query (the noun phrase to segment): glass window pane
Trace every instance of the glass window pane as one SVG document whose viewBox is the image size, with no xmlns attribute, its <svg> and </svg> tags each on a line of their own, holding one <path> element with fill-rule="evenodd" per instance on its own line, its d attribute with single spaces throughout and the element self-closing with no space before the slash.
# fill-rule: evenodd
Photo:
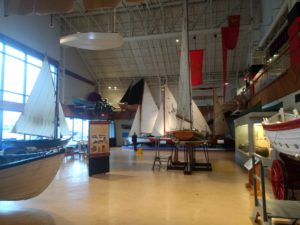
<svg viewBox="0 0 300 225">
<path fill-rule="evenodd" d="M 6 45 L 5 48 L 5 53 L 20 59 L 24 60 L 25 58 L 25 53 L 12 47 L 8 45 Z"/>
<path fill-rule="evenodd" d="M 80 119 L 74 119 L 74 126 L 73 131 L 74 133 L 73 140 L 82 140 L 82 120 Z"/>
<path fill-rule="evenodd" d="M 23 95 L 21 94 L 13 93 L 5 91 L 3 93 L 3 99 L 6 101 L 21 103 L 23 103 Z"/>
<path fill-rule="evenodd" d="M 27 62 L 37 66 L 40 67 L 42 67 L 42 60 L 39 59 L 31 56 L 29 55 L 27 55 Z"/>
<path fill-rule="evenodd" d="M 0 42 L 0 51 L 3 51 L 3 44 L 4 43 Z"/>
<path fill-rule="evenodd" d="M 2 63 L 3 55 L 4 54 L 0 53 L 0 89 L 2 89 L 1 85 L 2 83 Z"/>
<path fill-rule="evenodd" d="M 114 122 L 111 122 L 109 125 L 109 137 L 111 138 L 115 138 L 115 127 Z"/>
<path fill-rule="evenodd" d="M 55 74 L 57 74 L 57 68 L 55 66 L 51 65 L 50 66 L 50 71 Z"/>
<path fill-rule="evenodd" d="M 29 64 L 27 64 L 27 71 L 26 88 L 26 95 L 30 95 L 30 94 L 35 83 L 40 71 L 40 68 L 37 67 Z"/>
<path fill-rule="evenodd" d="M 24 65 L 25 65 L 23 61 L 14 58 L 6 55 L 5 58 L 4 79 L 4 85 L 3 89 L 10 92 L 22 94 L 24 93 Z M 15 94 L 14 98 L 17 98 L 14 100 L 18 102 L 22 101 L 22 96 L 20 95 L 16 96 Z M 4 100 L 11 100 L 11 95 L 5 95 L 9 93 L 4 93 Z"/>
<path fill-rule="evenodd" d="M 69 118 L 66 117 L 66 120 L 69 130 L 73 132 L 73 119 Z"/>
<path fill-rule="evenodd" d="M 89 121 L 88 120 L 84 120 L 83 123 L 83 140 L 87 140 L 86 141 L 88 140 L 89 130 Z"/>
<path fill-rule="evenodd" d="M 3 139 L 11 139 L 9 138 L 18 139 L 23 139 L 24 137 L 25 136 L 21 134 L 11 133 L 11 131 L 13 128 L 17 120 L 21 114 L 20 112 L 8 111 L 3 111 L 3 134 L 2 132 Z"/>
</svg>

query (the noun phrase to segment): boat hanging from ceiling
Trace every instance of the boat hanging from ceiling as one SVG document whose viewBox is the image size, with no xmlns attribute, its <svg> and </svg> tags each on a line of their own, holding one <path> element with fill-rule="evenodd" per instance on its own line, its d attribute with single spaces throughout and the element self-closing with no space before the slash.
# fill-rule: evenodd
<svg viewBox="0 0 300 225">
<path fill-rule="evenodd" d="M 285 154 L 293 156 L 300 156 L 300 118 L 298 113 L 295 109 L 293 113 L 288 113 L 284 112 L 282 107 L 279 112 L 273 116 L 269 118 L 265 118 L 262 124 L 266 135 L 270 141 L 272 146 L 278 151 Z"/>
<path fill-rule="evenodd" d="M 59 123 L 59 135 L 70 135 L 60 103 L 57 101 L 54 84 L 52 77 L 48 60 L 45 58 L 39 75 L 21 115 L 13 128 L 12 132 L 48 138 L 47 139 L 31 140 L 1 141 L 0 171 L 0 200 L 21 200 L 34 197 L 41 193 L 52 181 L 58 170 L 64 156 L 64 151 L 63 146 L 67 143 L 69 139 L 64 140 L 57 138 L 57 129 Z"/>
</svg>

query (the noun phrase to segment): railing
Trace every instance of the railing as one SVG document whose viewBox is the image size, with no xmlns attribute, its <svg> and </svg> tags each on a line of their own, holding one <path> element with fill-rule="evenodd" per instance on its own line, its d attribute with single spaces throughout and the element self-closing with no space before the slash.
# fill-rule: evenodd
<svg viewBox="0 0 300 225">
<path fill-rule="evenodd" d="M 253 80 L 254 84 L 254 95 L 259 92 L 270 84 L 280 76 L 286 72 L 290 67 L 290 63 L 289 50 L 287 47 L 280 55 L 275 58 L 272 59 L 272 62 L 266 66 L 259 72 L 256 75 Z"/>
</svg>

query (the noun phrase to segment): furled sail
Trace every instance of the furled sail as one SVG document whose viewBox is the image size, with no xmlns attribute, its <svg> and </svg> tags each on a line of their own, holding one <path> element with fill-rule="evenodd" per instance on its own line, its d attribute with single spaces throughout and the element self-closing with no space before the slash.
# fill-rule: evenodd
<svg viewBox="0 0 300 225">
<path fill-rule="evenodd" d="M 30 96 L 27 101 L 25 105 L 22 113 L 12 130 L 12 132 L 30 135 L 40 136 L 54 138 L 55 120 L 55 107 L 56 101 L 54 84 L 51 73 L 49 64 L 47 59 L 45 58 L 40 72 L 35 84 L 33 88 Z M 59 106 L 61 130 L 63 130 L 63 134 L 69 133 L 65 119 L 63 115 L 62 109 L 60 103 Z"/>
<path fill-rule="evenodd" d="M 135 134 L 151 133 L 153 129 L 157 115 L 158 111 L 158 109 L 152 95 L 148 86 L 146 82 L 144 82 L 143 96 L 142 103 L 138 108 L 135 116 L 133 124 L 131 130 L 129 134 L 130 136 L 135 132 L 137 133 Z"/>
<path fill-rule="evenodd" d="M 181 44 L 180 61 L 180 69 L 178 91 L 179 95 L 178 102 L 178 110 L 177 114 L 184 120 L 190 121 L 192 120 L 191 115 L 191 98 L 190 81 L 189 60 L 188 32 L 187 9 L 187 5 L 186 1 L 185 1 L 183 17 L 182 30 Z M 184 130 L 183 124 L 182 122 L 179 128 Z M 191 125 L 189 125 L 188 129 L 191 129 Z"/>
</svg>

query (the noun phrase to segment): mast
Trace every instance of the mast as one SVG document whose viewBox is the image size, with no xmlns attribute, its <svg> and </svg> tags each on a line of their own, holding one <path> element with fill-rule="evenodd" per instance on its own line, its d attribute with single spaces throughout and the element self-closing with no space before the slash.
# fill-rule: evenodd
<svg viewBox="0 0 300 225">
<path fill-rule="evenodd" d="M 187 45 L 187 59 L 188 73 L 187 75 L 189 79 L 188 85 L 189 83 L 189 99 L 190 107 L 189 114 L 190 112 L 189 118 L 191 122 L 190 125 L 190 129 L 194 128 L 193 127 L 192 124 L 193 124 L 192 107 L 192 94 L 190 70 L 190 66 L 189 51 L 189 31 L 188 14 L 188 0 L 185 0 L 185 17 L 184 17 L 186 21 L 185 20 L 186 26 L 186 31 L 187 39 L 186 37 Z"/>
<path fill-rule="evenodd" d="M 59 114 L 58 101 L 58 86 L 59 88 L 58 82 L 59 78 L 58 80 L 58 72 L 57 75 L 56 79 L 55 92 L 55 107 L 54 124 L 54 139 L 59 138 L 58 135 L 59 118 Z"/>
<path fill-rule="evenodd" d="M 180 129 L 184 128 L 185 129 L 192 129 L 192 116 L 191 89 L 191 84 L 189 60 L 189 48 L 188 19 L 187 17 L 188 1 L 184 0 L 183 9 L 182 33 L 181 41 L 180 62 L 180 71 L 178 85 L 179 100 L 178 103 L 178 113 L 177 117 L 180 118 L 181 124 Z"/>
<path fill-rule="evenodd" d="M 163 127 L 163 134 L 165 137 L 166 133 L 166 114 L 165 116 L 166 110 L 165 111 L 166 106 L 165 108 L 166 98 L 165 100 L 166 96 L 165 92 L 166 90 L 166 85 L 164 85 L 163 88 L 163 94 L 162 92 L 163 96 L 162 95 L 163 99 L 163 124 L 164 122 Z"/>
</svg>

